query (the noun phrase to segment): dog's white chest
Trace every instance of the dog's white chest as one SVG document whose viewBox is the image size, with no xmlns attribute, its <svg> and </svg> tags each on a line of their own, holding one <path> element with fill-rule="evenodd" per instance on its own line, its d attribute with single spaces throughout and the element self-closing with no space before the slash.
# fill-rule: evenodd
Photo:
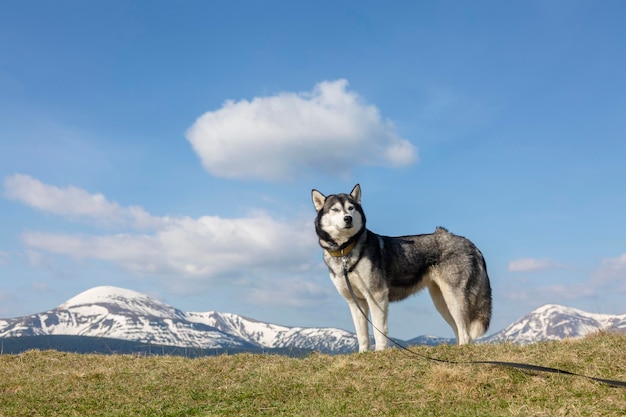
<svg viewBox="0 0 626 417">
<path fill-rule="evenodd" d="M 347 257 L 345 264 L 342 257 L 335 258 L 329 257 L 326 261 L 332 272 L 330 276 L 333 283 L 339 292 L 346 298 L 351 298 L 345 275 L 347 272 L 350 283 L 357 297 L 362 298 L 367 298 L 367 296 L 373 286 L 372 277 L 367 271 L 371 271 L 372 267 L 371 262 L 367 259 L 362 258 L 357 262 L 351 257 Z"/>
</svg>

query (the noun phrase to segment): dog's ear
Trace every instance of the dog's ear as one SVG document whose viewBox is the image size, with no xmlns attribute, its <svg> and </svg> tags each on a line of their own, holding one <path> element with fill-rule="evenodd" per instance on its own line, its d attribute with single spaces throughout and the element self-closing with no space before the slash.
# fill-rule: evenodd
<svg viewBox="0 0 626 417">
<path fill-rule="evenodd" d="M 359 184 L 356 184 L 350 194 L 351 197 L 359 204 L 361 204 L 361 189 Z"/>
<path fill-rule="evenodd" d="M 312 200 L 315 208 L 318 212 L 323 208 L 326 198 L 323 194 L 318 191 L 314 189 L 312 191 Z"/>
</svg>

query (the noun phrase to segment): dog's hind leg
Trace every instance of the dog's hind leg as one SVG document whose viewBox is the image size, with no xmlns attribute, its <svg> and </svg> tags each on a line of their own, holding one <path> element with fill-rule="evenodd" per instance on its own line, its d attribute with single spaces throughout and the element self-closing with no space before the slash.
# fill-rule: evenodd
<svg viewBox="0 0 626 417">
<path fill-rule="evenodd" d="M 346 299 L 351 313 L 355 328 L 359 347 L 359 352 L 367 352 L 370 348 L 370 343 L 367 316 L 369 310 L 366 300 L 357 298 L 356 302 L 352 299 Z M 358 305 L 355 303 L 358 302 Z"/>
<path fill-rule="evenodd" d="M 458 341 L 458 332 L 456 324 L 447 306 L 440 288 L 436 283 L 432 282 L 428 285 L 430 295 L 436 308 L 440 314 L 453 330 Z"/>
<path fill-rule="evenodd" d="M 464 305 L 462 297 L 457 297 L 453 288 L 446 288 L 442 289 L 439 285 L 433 282 L 429 286 L 429 290 L 434 303 L 439 312 L 452 328 L 455 332 L 458 345 L 466 344 L 471 342 L 471 338 L 469 334 L 469 325 L 466 310 L 467 306 Z"/>
</svg>

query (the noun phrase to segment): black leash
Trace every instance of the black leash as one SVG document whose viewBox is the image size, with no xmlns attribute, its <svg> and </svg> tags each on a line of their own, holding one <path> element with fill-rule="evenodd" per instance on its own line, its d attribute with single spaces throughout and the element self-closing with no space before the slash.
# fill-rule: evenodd
<svg viewBox="0 0 626 417">
<path fill-rule="evenodd" d="M 626 388 L 626 382 L 622 381 L 599 378 L 576 373 L 556 368 L 542 366 L 522 363 L 499 361 L 453 361 L 431 357 L 412 350 L 402 345 L 386 335 L 377 328 L 363 310 L 359 304 L 353 288 L 348 277 L 347 256 L 342 256 L 343 266 L 343 274 L 348 288 L 353 300 L 360 311 L 374 330 L 379 332 L 389 341 L 399 348 L 401 352 L 422 358 L 431 361 L 452 364 L 483 364 L 506 367 L 515 368 L 530 371 L 561 374 L 585 378 L 609 385 L 613 387 Z"/>
</svg>

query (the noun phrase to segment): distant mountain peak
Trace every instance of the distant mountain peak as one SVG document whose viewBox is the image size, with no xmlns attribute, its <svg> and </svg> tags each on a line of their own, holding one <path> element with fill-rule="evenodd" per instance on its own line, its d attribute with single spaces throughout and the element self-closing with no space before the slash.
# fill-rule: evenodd
<svg viewBox="0 0 626 417">
<path fill-rule="evenodd" d="M 147 295 L 131 290 L 113 286 L 98 286 L 84 291 L 69 299 L 59 307 L 74 306 L 92 304 L 96 304 L 101 302 L 105 302 L 122 299 L 132 299 L 149 298 Z"/>
<path fill-rule="evenodd" d="M 537 308 L 530 313 L 531 314 L 535 313 L 539 313 L 557 310 L 559 311 L 566 310 L 570 310 L 574 309 L 570 307 L 565 307 L 561 305 L 553 304 L 546 304 Z"/>
<path fill-rule="evenodd" d="M 57 307 L 57 310 L 67 310 L 82 307 L 98 306 L 107 308 L 112 313 L 119 313 L 123 312 L 165 318 L 170 318 L 177 317 L 181 315 L 180 311 L 162 302 L 142 293 L 127 289 L 111 286 L 99 286 L 87 290 L 73 297 Z"/>
<path fill-rule="evenodd" d="M 545 304 L 511 324 L 501 331 L 485 339 L 489 342 L 508 341 L 523 344 L 544 341 L 583 337 L 589 334 L 599 331 L 621 330 L 626 325 L 626 315 L 612 315 L 586 312 L 575 308 L 552 304 Z"/>
</svg>

